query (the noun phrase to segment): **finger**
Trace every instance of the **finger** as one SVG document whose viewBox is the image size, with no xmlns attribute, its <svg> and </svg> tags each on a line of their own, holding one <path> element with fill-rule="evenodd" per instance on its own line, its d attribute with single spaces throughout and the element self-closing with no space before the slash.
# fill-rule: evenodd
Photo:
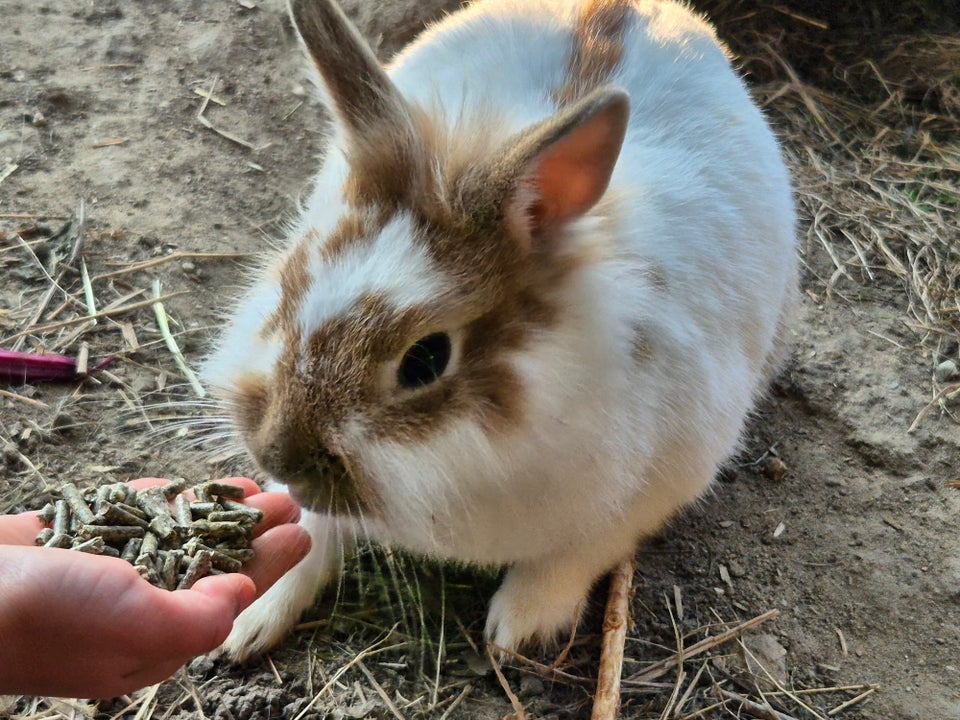
<svg viewBox="0 0 960 720">
<path fill-rule="evenodd" d="M 284 574 L 300 561 L 310 551 L 311 541 L 309 534 L 299 526 L 287 524 L 273 528 L 254 541 L 255 554 L 252 560 L 245 565 L 242 572 L 249 576 L 256 583 L 257 595 L 260 596 Z"/>
<path fill-rule="evenodd" d="M 146 477 L 137 479 L 127 482 L 128 485 L 138 490 L 156 486 L 159 486 L 169 484 L 170 480 L 161 478 Z"/>
<path fill-rule="evenodd" d="M 268 530 L 283 524 L 296 523 L 300 516 L 300 509 L 287 493 L 281 492 L 268 492 L 249 496 L 243 501 L 249 506 L 261 510 L 264 515 L 263 520 L 254 527 L 254 535 L 259 536 Z"/>
<path fill-rule="evenodd" d="M 251 578 L 239 573 L 230 573 L 206 577 L 198 581 L 191 589 L 171 592 L 165 591 L 167 607 L 156 615 L 163 618 L 167 629 L 177 627 L 176 639 L 167 637 L 166 657 L 173 660 L 179 656 L 181 664 L 191 657 L 216 649 L 225 639 L 231 630 L 234 619 L 256 598 L 257 589 Z"/>
<path fill-rule="evenodd" d="M 23 545 L 33 545 L 38 534 L 44 525 L 35 512 L 27 512 L 14 515 L 0 515 L 0 544 Z"/>
</svg>

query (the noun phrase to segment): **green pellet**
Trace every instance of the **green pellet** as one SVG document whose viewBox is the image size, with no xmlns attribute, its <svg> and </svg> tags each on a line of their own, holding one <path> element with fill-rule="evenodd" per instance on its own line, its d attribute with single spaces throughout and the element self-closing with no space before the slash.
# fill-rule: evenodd
<svg viewBox="0 0 960 720">
<path fill-rule="evenodd" d="M 82 542 L 76 543 L 71 547 L 71 550 L 93 554 L 103 554 L 107 546 L 103 536 L 96 536 Z"/>
<path fill-rule="evenodd" d="M 56 501 L 55 506 L 55 514 L 53 522 L 53 528 L 55 535 L 65 535 L 69 533 L 71 516 L 69 506 L 66 500 L 61 499 Z"/>
<path fill-rule="evenodd" d="M 255 524 L 255 520 L 251 514 L 245 512 L 224 510 L 222 511 L 216 511 L 209 514 L 206 519 L 212 522 L 221 522 L 244 523 Z"/>
<path fill-rule="evenodd" d="M 190 510 L 192 515 L 196 517 L 207 517 L 211 512 L 215 512 L 223 509 L 223 507 L 220 503 L 212 502 L 195 502 L 190 503 Z"/>
<path fill-rule="evenodd" d="M 177 524 L 183 527 L 188 527 L 191 523 L 193 519 L 190 504 L 188 500 L 182 493 L 176 496 L 174 503 L 174 513 Z"/>
<path fill-rule="evenodd" d="M 219 539 L 244 534 L 243 527 L 237 523 L 229 522 L 214 522 L 204 519 L 193 521 L 190 527 L 191 533 L 194 537 L 199 536 Z"/>
<path fill-rule="evenodd" d="M 45 545 L 54 535 L 54 530 L 51 528 L 43 528 L 39 533 L 35 540 L 35 544 L 39 546 Z"/>
<path fill-rule="evenodd" d="M 131 538 L 126 541 L 120 555 L 121 558 L 130 563 L 134 563 L 139 555 L 141 546 L 145 538 Z"/>
<path fill-rule="evenodd" d="M 156 570 L 152 565 L 137 564 L 133 567 L 142 577 L 153 585 L 161 588 L 161 580 L 159 575 Z"/>
<path fill-rule="evenodd" d="M 210 572 L 212 565 L 212 553 L 205 550 L 201 550 L 194 555 L 185 573 L 177 586 L 177 590 L 189 589 L 200 579 Z"/>
<path fill-rule="evenodd" d="M 227 498 L 235 500 L 243 499 L 245 492 L 243 488 L 235 485 L 217 482 L 209 482 L 199 486 L 204 488 L 205 494 L 211 497 L 216 497 Z"/>
<path fill-rule="evenodd" d="M 131 513 L 118 504 L 108 503 L 100 509 L 95 517 L 95 521 L 87 524 L 104 525 L 113 525 L 136 526 L 146 529 L 150 526 L 147 521 Z"/>
<path fill-rule="evenodd" d="M 45 524 L 49 524 L 53 522 L 55 515 L 55 507 L 53 503 L 47 503 L 38 513 L 37 517 Z"/>
<path fill-rule="evenodd" d="M 237 512 L 241 512 L 251 517 L 256 524 L 263 520 L 263 512 L 259 509 L 248 506 L 244 504 L 228 500 L 223 500 L 222 504 L 225 511 Z"/>
<path fill-rule="evenodd" d="M 175 478 L 165 485 L 160 487 L 160 490 L 164 497 L 168 501 L 173 500 L 175 496 L 181 494 L 186 488 L 186 480 L 183 478 Z"/>
<path fill-rule="evenodd" d="M 61 548 L 69 548 L 72 544 L 73 538 L 67 533 L 57 533 L 55 532 L 45 544 L 44 542 L 44 547 Z"/>
<path fill-rule="evenodd" d="M 230 548 L 219 546 L 212 548 L 218 553 L 225 556 L 230 557 L 238 561 L 242 564 L 250 561 L 254 555 L 254 550 L 247 548 Z"/>
<path fill-rule="evenodd" d="M 144 537 L 145 533 L 145 529 L 139 526 L 93 525 L 83 525 L 79 528 L 78 535 L 81 537 L 87 539 L 100 536 L 107 542 L 123 542 L 135 537 Z"/>
<path fill-rule="evenodd" d="M 180 564 L 180 559 L 185 554 L 179 550 L 170 550 L 162 552 L 162 558 L 160 574 L 164 586 L 168 589 L 172 590 L 177 587 Z"/>
<path fill-rule="evenodd" d="M 148 531 L 143 537 L 142 543 L 139 552 L 141 556 L 146 556 L 152 558 L 156 555 L 159 543 L 158 538 L 154 533 Z"/>
<path fill-rule="evenodd" d="M 68 504 L 73 514 L 80 524 L 89 524 L 92 522 L 94 515 L 85 501 L 76 485 L 72 483 L 65 483 L 61 488 L 61 493 L 64 499 Z"/>
</svg>

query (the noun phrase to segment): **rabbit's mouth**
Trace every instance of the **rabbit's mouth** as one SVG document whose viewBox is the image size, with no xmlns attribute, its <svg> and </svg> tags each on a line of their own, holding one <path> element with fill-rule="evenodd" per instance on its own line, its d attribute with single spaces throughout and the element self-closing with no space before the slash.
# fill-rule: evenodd
<svg viewBox="0 0 960 720">
<path fill-rule="evenodd" d="M 376 511 L 377 503 L 372 494 L 364 491 L 364 486 L 350 470 L 346 461 L 339 456 L 325 455 L 322 462 L 308 462 L 295 469 L 287 468 L 285 472 L 275 474 L 276 479 L 286 484 L 290 495 L 298 505 L 308 510 L 327 514 L 353 517 L 368 516 Z"/>
<path fill-rule="evenodd" d="M 370 514 L 371 507 L 349 482 L 341 482 L 333 483 L 314 480 L 302 481 L 298 480 L 287 483 L 288 492 L 294 501 L 303 508 L 310 511 L 332 515 L 358 517 Z"/>
</svg>

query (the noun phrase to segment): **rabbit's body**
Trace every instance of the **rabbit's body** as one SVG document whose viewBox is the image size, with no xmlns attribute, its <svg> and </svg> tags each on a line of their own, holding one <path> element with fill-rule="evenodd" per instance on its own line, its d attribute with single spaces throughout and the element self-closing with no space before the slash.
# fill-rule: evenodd
<svg viewBox="0 0 960 720">
<path fill-rule="evenodd" d="M 205 374 L 233 399 L 238 428 L 259 463 L 313 509 L 302 521 L 315 538 L 311 555 L 241 616 L 226 648 L 240 658 L 275 642 L 339 565 L 342 551 L 358 535 L 432 556 L 511 567 L 491 606 L 486 632 L 501 647 L 551 638 L 570 625 L 592 582 L 708 487 L 719 465 L 735 450 L 746 416 L 776 363 L 779 341 L 795 288 L 794 223 L 788 176 L 775 141 L 707 25 L 675 3 L 483 0 L 427 31 L 390 64 L 388 86 L 363 57 L 357 64 L 386 90 L 355 102 L 346 81 L 357 69 L 317 48 L 341 33 L 339 15 L 302 1 L 294 5 L 294 17 L 320 70 L 330 106 L 338 110 L 329 154 L 293 235 L 293 244 L 243 302 Z M 394 372 L 402 380 L 409 344 L 438 331 L 449 337 L 449 363 L 423 386 L 394 388 Z"/>
</svg>

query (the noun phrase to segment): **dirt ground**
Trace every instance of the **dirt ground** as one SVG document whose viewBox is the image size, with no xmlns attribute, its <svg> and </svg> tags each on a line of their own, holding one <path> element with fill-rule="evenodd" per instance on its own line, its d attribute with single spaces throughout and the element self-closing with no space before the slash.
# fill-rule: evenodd
<svg viewBox="0 0 960 720">
<path fill-rule="evenodd" d="M 767 112 L 784 135 L 801 198 L 804 300 L 793 332 L 794 356 L 753 422 L 742 454 L 707 497 L 640 552 L 625 677 L 676 650 L 675 630 L 691 644 L 722 622 L 737 623 L 776 609 L 780 614 L 744 637 L 786 688 L 857 688 L 800 695 L 810 710 L 773 695 L 796 718 L 816 717 L 865 691 L 870 695 L 835 718 L 960 718 L 960 490 L 948 484 L 960 476 L 960 426 L 937 404 L 908 432 L 918 415 L 953 378 L 932 373 L 939 361 L 958 356 L 956 322 L 922 333 L 906 281 L 869 253 L 863 266 L 841 274 L 818 232 L 818 212 L 831 210 L 829 186 L 816 197 L 810 177 L 823 157 L 774 96 Z M 84 201 L 83 256 L 100 309 L 145 301 L 158 278 L 187 361 L 196 366 L 222 310 L 251 273 L 243 259 L 202 254 L 255 253 L 276 242 L 314 170 L 321 145 L 322 110 L 311 97 L 299 53 L 280 2 L 256 0 L 122 2 L 118 0 L 0 0 L 0 347 L 12 348 L 21 329 L 83 316 L 79 277 L 66 269 L 39 320 L 32 320 L 50 283 L 38 264 L 69 251 L 73 236 L 55 236 Z M 199 661 L 184 675 L 138 697 L 68 707 L 34 697 L 0 701 L 0 715 L 255 719 L 394 717 L 376 689 L 380 687 L 402 717 L 502 717 L 514 711 L 495 676 L 471 657 L 493 581 L 462 570 L 421 569 L 407 559 L 391 563 L 419 593 L 412 639 L 402 648 L 349 667 L 325 694 L 319 691 L 336 672 L 390 628 L 397 597 L 380 597 L 363 573 L 382 567 L 385 555 L 369 555 L 341 599 L 341 623 L 324 626 L 329 598 L 307 619 L 315 621 L 265 660 L 240 669 Z M 0 396 L 0 511 L 37 505 L 48 486 L 70 477 L 101 483 L 147 475 L 209 478 L 229 470 L 208 453 L 190 448 L 190 427 L 169 420 L 203 412 L 162 342 L 151 309 L 145 307 L 102 319 L 95 327 L 76 323 L 27 334 L 22 347 L 74 354 L 84 339 L 94 358 L 121 351 L 124 356 L 100 381 L 68 386 L 7 387 L 20 397 Z M 530 716 L 574 718 L 589 716 L 589 684 L 536 672 L 520 661 L 505 676 Z M 734 647 L 687 664 L 685 680 L 668 673 L 659 687 L 626 686 L 623 718 L 660 717 L 673 689 L 705 669 L 680 717 L 710 705 L 708 677 L 732 673 Z M 379 11 L 353 7 L 385 56 L 408 40 L 439 4 L 391 4 Z M 591 617 L 564 670 L 588 679 L 595 673 L 599 620 Z M 945 265 L 960 267 L 955 217 L 942 228 Z M 938 207 L 956 210 L 960 203 L 956 182 L 944 185 Z M 714 707 L 697 717 L 736 717 L 736 710 Z M 769 450 L 787 466 L 786 474 L 770 472 Z M 213 129 L 197 119 L 206 91 L 214 97 L 202 114 Z M 954 171 L 960 166 L 956 136 L 950 149 Z M 781 30 L 798 21 L 785 10 Z M 828 52 L 821 75 L 831 77 Z M 734 8 L 748 17 L 750 3 Z"/>
</svg>

